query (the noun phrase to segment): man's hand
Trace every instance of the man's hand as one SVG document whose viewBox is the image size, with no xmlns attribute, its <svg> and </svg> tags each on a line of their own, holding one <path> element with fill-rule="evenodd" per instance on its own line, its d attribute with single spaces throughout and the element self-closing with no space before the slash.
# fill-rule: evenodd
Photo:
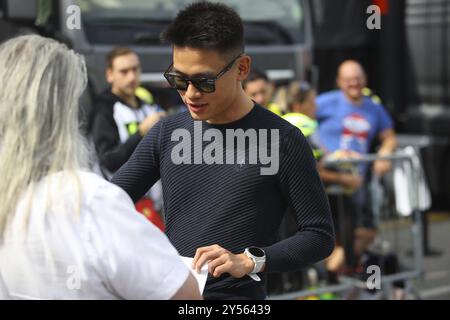
<svg viewBox="0 0 450 320">
<path fill-rule="evenodd" d="M 387 160 L 378 160 L 374 162 L 373 169 L 375 175 L 379 177 L 381 177 L 387 173 L 389 171 L 390 171 L 392 166 L 391 161 Z"/>
<path fill-rule="evenodd" d="M 363 181 L 361 177 L 361 176 L 353 174 L 347 173 L 341 173 L 340 172 L 338 181 L 342 186 L 353 189 L 353 190 L 357 189 L 361 186 Z"/>
<path fill-rule="evenodd" d="M 142 137 L 146 135 L 149 130 L 162 118 L 166 116 L 166 112 L 162 111 L 160 112 L 154 113 L 148 116 L 140 123 L 139 128 L 139 132 Z"/>
<path fill-rule="evenodd" d="M 213 246 L 202 247 L 197 249 L 192 264 L 192 268 L 199 272 L 203 265 L 208 262 L 208 270 L 211 275 L 215 277 L 220 277 L 223 273 L 228 273 L 235 278 L 240 278 L 251 272 L 254 267 L 254 262 L 248 257 L 244 253 L 236 255 L 223 248 L 218 245 L 211 245 Z"/>
<path fill-rule="evenodd" d="M 359 159 L 361 158 L 361 154 L 355 151 L 351 150 L 345 150 L 341 149 L 329 154 L 329 157 L 332 159 Z"/>
</svg>

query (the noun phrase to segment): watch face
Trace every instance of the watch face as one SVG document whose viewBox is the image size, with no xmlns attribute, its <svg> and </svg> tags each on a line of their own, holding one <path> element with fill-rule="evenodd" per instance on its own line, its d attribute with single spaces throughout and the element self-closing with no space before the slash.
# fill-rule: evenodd
<svg viewBox="0 0 450 320">
<path fill-rule="evenodd" d="M 263 258 L 265 256 L 265 252 L 261 249 L 256 247 L 252 247 L 248 248 L 249 253 L 256 257 L 261 258 Z"/>
</svg>

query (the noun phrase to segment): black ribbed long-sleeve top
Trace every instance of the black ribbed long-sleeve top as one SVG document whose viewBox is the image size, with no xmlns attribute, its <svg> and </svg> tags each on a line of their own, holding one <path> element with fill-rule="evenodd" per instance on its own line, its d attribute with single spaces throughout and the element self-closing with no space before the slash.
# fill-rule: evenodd
<svg viewBox="0 0 450 320">
<path fill-rule="evenodd" d="M 308 143 L 300 130 L 278 116 L 256 104 L 251 111 L 242 118 L 229 124 L 213 125 L 206 122 L 194 121 L 188 112 L 173 115 L 161 121 L 153 127 L 140 143 L 128 162 L 119 169 L 111 181 L 124 189 L 135 202 L 161 177 L 163 187 L 166 234 L 181 255 L 193 257 L 197 248 L 217 244 L 235 254 L 243 252 L 246 247 L 255 246 L 262 247 L 266 254 L 266 272 L 280 272 L 296 270 L 326 258 L 334 248 L 334 231 L 328 201 L 316 169 L 316 164 Z M 260 168 L 269 167 L 267 161 L 263 165 L 258 157 L 257 164 L 251 164 L 248 151 L 244 158 L 226 163 L 226 137 L 227 129 L 255 130 L 257 134 L 266 130 L 268 138 L 261 137 L 258 141 L 258 147 L 262 146 L 263 140 L 268 141 L 268 146 L 276 145 L 276 136 L 271 134 L 273 129 L 278 131 L 278 151 L 279 164 L 276 174 L 262 176 Z M 201 123 L 202 134 L 213 128 L 212 136 L 222 132 L 224 164 L 199 162 L 214 138 L 204 139 L 200 138 L 202 149 L 199 145 L 198 127 Z M 209 278 L 205 291 L 231 287 L 239 288 L 255 282 L 249 277 L 234 279 L 227 274 L 217 279 Z M 277 243 L 278 230 L 283 216 L 288 208 L 295 214 L 298 232 L 294 235 Z M 191 164 L 174 162 L 174 154 L 192 158 Z M 178 153 L 182 141 L 187 144 L 189 132 L 191 148 Z M 240 147 L 235 143 L 231 151 L 236 156 Z M 254 148 L 247 143 L 245 148 L 255 152 Z"/>
</svg>

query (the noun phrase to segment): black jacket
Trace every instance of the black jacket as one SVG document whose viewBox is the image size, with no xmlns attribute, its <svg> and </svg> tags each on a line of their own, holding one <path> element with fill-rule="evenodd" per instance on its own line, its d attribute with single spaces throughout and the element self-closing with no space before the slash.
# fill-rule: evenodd
<svg viewBox="0 0 450 320">
<path fill-rule="evenodd" d="M 139 103 L 139 107 L 136 109 L 129 106 L 123 101 L 109 90 L 106 90 L 98 99 L 96 108 L 98 108 L 94 119 L 92 130 L 92 135 L 99 161 L 102 170 L 107 177 L 117 171 L 129 158 L 142 138 L 138 130 L 139 123 L 147 116 L 153 112 L 158 111 L 158 107 L 148 105 L 138 98 Z"/>
</svg>

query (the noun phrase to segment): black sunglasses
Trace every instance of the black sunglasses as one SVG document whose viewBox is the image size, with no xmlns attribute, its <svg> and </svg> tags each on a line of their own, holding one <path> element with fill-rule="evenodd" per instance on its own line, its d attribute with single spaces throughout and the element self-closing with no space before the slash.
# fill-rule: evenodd
<svg viewBox="0 0 450 320">
<path fill-rule="evenodd" d="M 198 91 L 205 93 L 211 93 L 215 91 L 215 82 L 228 71 L 231 69 L 235 61 L 243 55 L 242 53 L 236 57 L 227 65 L 213 78 L 188 78 L 172 72 L 173 62 L 169 67 L 164 74 L 164 76 L 172 88 L 182 91 L 187 91 L 190 82 Z"/>
</svg>

